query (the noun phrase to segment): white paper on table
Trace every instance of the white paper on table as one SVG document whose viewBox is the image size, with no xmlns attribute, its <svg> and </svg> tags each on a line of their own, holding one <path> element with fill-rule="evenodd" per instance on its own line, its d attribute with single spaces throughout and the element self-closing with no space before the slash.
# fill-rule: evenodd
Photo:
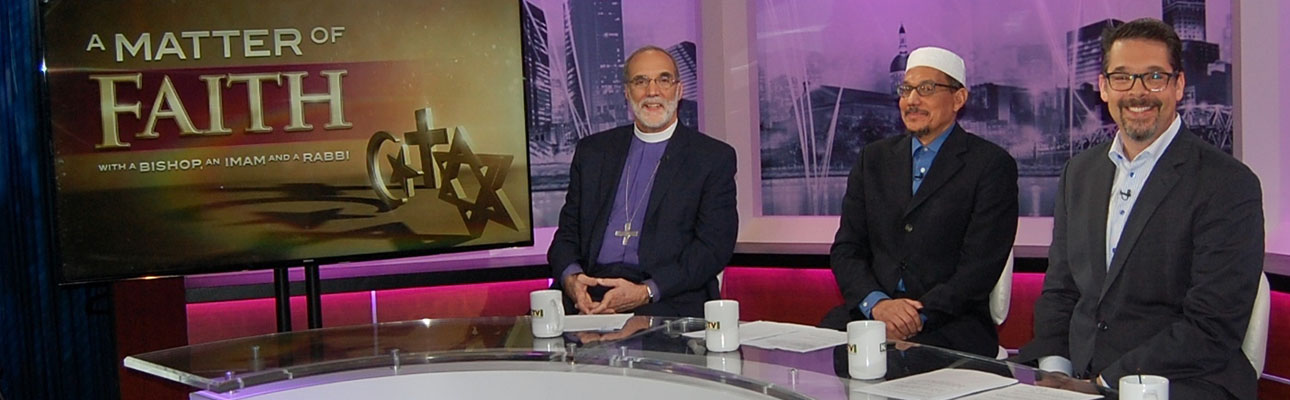
<svg viewBox="0 0 1290 400">
<path fill-rule="evenodd" d="M 846 340 L 846 333 L 840 331 L 798 324 L 767 321 L 755 321 L 741 324 L 739 328 L 740 344 L 756 347 L 775 350 L 784 350 L 804 353 L 834 346 L 845 344 Z M 696 331 L 684 334 L 684 336 L 694 338 L 702 338 L 706 331 Z"/>
<path fill-rule="evenodd" d="M 1019 384 L 1015 384 L 1001 388 L 965 397 L 958 400 L 1084 400 L 1099 399 L 1104 396 L 1063 390 L 1052 388 Z"/>
<path fill-rule="evenodd" d="M 797 324 L 786 323 L 767 321 L 753 321 L 739 324 L 739 335 L 741 343 L 746 343 L 753 340 L 796 332 L 800 328 L 815 328 Z M 683 334 L 683 336 L 693 338 L 702 338 L 705 334 L 705 330 L 700 330 Z"/>
<path fill-rule="evenodd" d="M 776 349 L 804 353 L 845 344 L 847 339 L 847 333 L 829 329 L 804 326 L 789 333 L 750 340 L 742 343 L 751 346 L 770 349 Z"/>
<path fill-rule="evenodd" d="M 1013 384 L 1019 382 L 1014 379 L 980 371 L 961 369 L 942 369 L 934 371 L 905 377 L 861 388 L 857 391 L 893 398 L 912 400 L 946 400 Z"/>
<path fill-rule="evenodd" d="M 608 314 L 586 315 L 569 315 L 564 317 L 564 332 L 595 331 L 608 331 L 621 330 L 629 319 L 635 314 L 628 313 L 626 314 Z"/>
</svg>

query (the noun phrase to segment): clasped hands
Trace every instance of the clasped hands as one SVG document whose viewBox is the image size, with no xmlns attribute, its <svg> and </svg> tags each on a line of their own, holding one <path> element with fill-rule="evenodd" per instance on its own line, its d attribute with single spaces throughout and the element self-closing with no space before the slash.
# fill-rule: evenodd
<svg viewBox="0 0 1290 400">
<path fill-rule="evenodd" d="M 649 290 L 645 284 L 639 284 L 620 278 L 594 278 L 581 273 L 567 276 L 562 284 L 566 295 L 573 300 L 576 307 L 581 314 L 609 314 L 629 311 L 648 303 L 650 299 Z M 610 288 L 599 301 L 593 301 L 587 288 L 601 286 Z"/>
<path fill-rule="evenodd" d="M 889 340 L 906 340 L 920 332 L 923 327 L 923 323 L 919 311 L 923 306 L 920 301 L 904 298 L 886 299 L 878 301 L 871 310 L 872 319 L 884 322 L 886 326 L 886 335 Z"/>
</svg>

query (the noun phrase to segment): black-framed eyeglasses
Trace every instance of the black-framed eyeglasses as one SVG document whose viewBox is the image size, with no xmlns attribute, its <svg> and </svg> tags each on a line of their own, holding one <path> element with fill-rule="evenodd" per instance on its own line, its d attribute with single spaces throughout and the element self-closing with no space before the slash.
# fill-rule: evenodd
<svg viewBox="0 0 1290 400">
<path fill-rule="evenodd" d="M 944 87 L 950 89 L 951 91 L 959 89 L 959 87 L 952 85 L 933 82 L 924 82 L 916 86 L 912 86 L 905 84 L 898 85 L 896 88 L 896 92 L 900 98 L 905 98 L 911 93 L 915 91 L 921 96 L 926 97 L 935 94 L 938 87 Z"/>
<path fill-rule="evenodd" d="M 670 89 L 680 81 L 676 77 L 669 75 L 662 75 L 655 78 L 649 78 L 642 76 L 638 76 L 631 79 L 628 83 L 630 87 L 636 90 L 646 90 L 652 81 L 661 89 L 666 90 Z"/>
<path fill-rule="evenodd" d="M 1141 80 L 1144 88 L 1152 92 L 1158 92 L 1164 90 L 1172 78 L 1177 76 L 1177 73 L 1170 73 L 1158 71 L 1154 71 L 1138 74 L 1133 74 L 1122 72 L 1117 72 L 1105 73 L 1104 76 L 1108 85 L 1112 90 L 1121 91 L 1131 91 L 1137 80 Z"/>
</svg>

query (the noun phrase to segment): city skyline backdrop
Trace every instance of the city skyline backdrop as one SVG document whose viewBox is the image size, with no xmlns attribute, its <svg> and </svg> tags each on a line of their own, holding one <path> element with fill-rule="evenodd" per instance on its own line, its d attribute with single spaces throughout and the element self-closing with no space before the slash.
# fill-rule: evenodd
<svg viewBox="0 0 1290 400">
<path fill-rule="evenodd" d="M 1050 216 L 1058 173 L 1070 155 L 1109 139 L 1116 129 L 1097 93 L 1096 77 L 1100 70 L 1100 32 L 1107 26 L 1142 17 L 1166 18 L 1183 36 L 1187 89 L 1180 111 L 1189 129 L 1230 153 L 1233 134 L 1231 126 L 1231 0 L 1084 0 L 1058 3 L 1039 0 L 1005 0 L 987 10 L 964 3 L 929 0 L 868 2 L 760 0 L 753 5 L 760 120 L 761 210 L 764 215 L 838 215 L 847 173 L 864 144 L 904 132 L 892 88 L 903 77 L 904 57 L 914 48 L 932 45 L 950 48 L 965 57 L 970 100 L 958 123 L 1009 150 L 1019 162 L 1022 216 Z M 699 129 L 699 2 L 691 0 L 530 0 L 523 3 L 529 135 L 535 227 L 554 226 L 563 201 L 574 144 L 587 135 L 632 122 L 621 82 L 623 59 L 634 49 L 649 43 L 665 48 L 676 58 L 686 89 L 680 112 L 682 123 Z"/>
<path fill-rule="evenodd" d="M 576 141 L 595 133 L 632 122 L 622 80 L 624 60 L 635 49 L 649 44 L 665 48 L 676 60 L 681 82 L 686 88 L 678 113 L 682 123 L 697 129 L 700 99 L 698 68 L 698 3 L 690 0 L 631 1 L 613 0 L 529 0 L 522 3 L 522 21 L 525 46 L 524 55 L 528 112 L 529 153 L 532 166 L 534 227 L 555 226 L 568 183 L 568 170 Z"/>
<path fill-rule="evenodd" d="M 808 4 L 781 0 L 761 0 L 756 10 L 762 187 L 762 212 L 767 215 L 838 215 L 847 173 L 866 143 L 904 133 L 893 88 L 902 78 L 908 51 L 925 46 L 946 47 L 965 57 L 969 102 L 957 123 L 1009 150 L 1019 162 L 1021 216 L 1051 216 L 1058 173 L 1072 154 L 1112 138 L 1116 128 L 1097 92 L 1096 81 L 1101 69 L 1100 34 L 1104 28 L 1142 17 L 1162 18 L 1182 35 L 1187 86 L 1179 109 L 1186 125 L 1198 135 L 1226 151 L 1231 152 L 1231 0 L 1086 0 L 1060 3 L 1037 0 L 1006 0 L 987 10 L 964 3 L 928 1 L 821 1 Z"/>
</svg>

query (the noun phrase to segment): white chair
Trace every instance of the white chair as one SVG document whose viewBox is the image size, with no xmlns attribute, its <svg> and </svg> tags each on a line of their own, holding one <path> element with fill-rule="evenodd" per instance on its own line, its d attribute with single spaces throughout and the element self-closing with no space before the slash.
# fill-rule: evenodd
<svg viewBox="0 0 1290 400">
<path fill-rule="evenodd" d="M 1015 261 L 1014 252 L 1010 252 L 1006 261 L 1005 266 L 996 284 L 989 294 L 989 307 L 992 319 L 997 326 L 1005 322 L 1010 310 L 1010 303 L 1014 266 Z M 1000 345 L 996 358 L 1001 360 L 1008 357 L 1008 353 L 1006 349 Z"/>
<path fill-rule="evenodd" d="M 1270 306 L 1269 284 L 1265 274 L 1260 274 L 1261 278 L 1250 318 L 1241 348 L 1258 374 L 1261 374 L 1265 365 L 1265 361 L 1268 333 Z"/>
</svg>

